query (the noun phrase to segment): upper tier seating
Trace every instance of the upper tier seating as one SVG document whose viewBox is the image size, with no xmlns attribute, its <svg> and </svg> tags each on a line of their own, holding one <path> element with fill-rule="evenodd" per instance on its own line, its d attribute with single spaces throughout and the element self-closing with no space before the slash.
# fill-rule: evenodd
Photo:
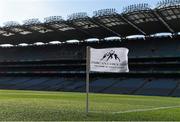
<svg viewBox="0 0 180 122">
<path fill-rule="evenodd" d="M 59 59 L 64 60 L 66 59 L 71 60 L 80 60 L 85 59 L 86 46 L 88 45 L 95 48 L 110 47 L 125 47 L 129 48 L 129 57 L 131 58 L 146 57 L 180 57 L 180 49 L 179 44 L 180 46 L 180 41 L 175 39 L 152 39 L 154 38 L 147 40 L 134 40 L 122 42 L 115 41 L 99 42 L 97 45 L 97 42 L 91 43 L 85 44 L 87 43 L 77 44 L 71 44 L 53 45 L 33 46 L 21 47 L 1 48 L 0 49 L 0 61 L 10 61 L 14 60 L 18 61 L 21 60 L 55 60 Z"/>
</svg>

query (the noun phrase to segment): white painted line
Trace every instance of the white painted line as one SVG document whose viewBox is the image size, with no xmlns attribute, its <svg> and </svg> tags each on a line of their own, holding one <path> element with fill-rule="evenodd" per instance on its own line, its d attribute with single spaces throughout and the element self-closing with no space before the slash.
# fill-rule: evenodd
<svg viewBox="0 0 180 122">
<path fill-rule="evenodd" d="M 138 112 L 142 112 L 151 111 L 158 110 L 169 109 L 176 108 L 180 108 L 180 105 L 176 106 L 172 106 L 162 107 L 153 108 L 143 109 L 138 109 L 123 111 L 113 112 L 109 112 L 95 111 L 91 111 L 89 112 L 96 113 L 105 113 L 118 114 L 127 113 Z"/>
</svg>

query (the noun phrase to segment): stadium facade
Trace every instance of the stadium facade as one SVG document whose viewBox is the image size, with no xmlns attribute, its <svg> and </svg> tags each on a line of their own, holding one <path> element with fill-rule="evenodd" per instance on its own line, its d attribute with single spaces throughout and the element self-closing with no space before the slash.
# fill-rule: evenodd
<svg viewBox="0 0 180 122">
<path fill-rule="evenodd" d="M 93 17 L 88 17 L 86 13 L 78 13 L 70 15 L 67 20 L 64 20 L 59 16 L 45 18 L 45 22 L 41 23 L 38 19 L 32 19 L 25 21 L 23 25 L 21 25 L 16 22 L 7 22 L 4 27 L 0 28 L 0 44 L 12 44 L 12 47 L 0 47 L 0 72 L 1 76 L 0 81 L 0 88 L 3 89 L 48 90 L 55 91 L 74 91 L 81 92 L 85 91 L 85 68 L 86 46 L 90 46 L 95 48 L 116 47 L 127 47 L 129 50 L 129 63 L 130 73 L 91 73 L 90 92 L 106 93 L 151 95 L 170 96 L 180 96 L 180 35 L 180 0 L 169 0 L 165 1 L 159 2 L 156 8 L 152 9 L 146 4 L 139 4 L 126 7 L 121 14 L 117 13 L 115 9 L 108 9 L 95 11 Z M 126 38 L 131 35 L 143 35 L 143 37 L 133 38 Z M 155 36 L 156 33 L 169 33 L 169 35 L 163 36 Z M 60 41 L 60 44 L 51 44 L 50 41 Z M 99 39 L 96 41 L 86 41 L 90 38 L 94 38 Z M 33 45 L 37 42 L 43 42 L 43 45 Z M 27 46 L 20 46 L 20 44 L 25 43 L 30 44 Z M 76 42 L 72 43 L 68 40 L 79 40 Z M 117 37 L 115 38 L 107 39 L 107 37 Z"/>
</svg>

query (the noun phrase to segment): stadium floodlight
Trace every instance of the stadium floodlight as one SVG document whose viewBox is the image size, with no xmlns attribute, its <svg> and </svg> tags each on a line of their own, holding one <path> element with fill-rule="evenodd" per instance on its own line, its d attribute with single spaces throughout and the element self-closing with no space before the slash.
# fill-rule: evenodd
<svg viewBox="0 0 180 122">
<path fill-rule="evenodd" d="M 99 42 L 99 39 L 97 38 L 90 38 L 83 41 L 87 42 Z"/>
<path fill-rule="evenodd" d="M 52 16 L 44 18 L 44 23 L 50 23 L 59 22 L 63 21 L 63 20 L 61 16 Z"/>
<path fill-rule="evenodd" d="M 33 44 L 38 46 L 41 45 L 45 45 L 45 43 L 41 42 L 36 42 Z"/>
<path fill-rule="evenodd" d="M 34 25 L 42 23 L 38 20 L 40 19 L 34 18 L 32 19 L 24 20 L 23 23 L 25 25 Z"/>
<path fill-rule="evenodd" d="M 144 39 L 145 41 L 145 35 L 129 35 L 131 36 L 126 36 L 126 39 L 136 39 L 134 40 L 139 39 Z"/>
<path fill-rule="evenodd" d="M 138 11 L 149 10 L 152 8 L 148 5 L 150 4 L 144 3 L 142 4 L 137 4 L 128 6 L 123 8 L 123 13 L 130 13 Z"/>
<path fill-rule="evenodd" d="M 1 44 L 0 47 L 13 47 L 15 45 L 9 44 Z"/>
<path fill-rule="evenodd" d="M 116 9 L 112 8 L 108 9 L 103 9 L 96 11 L 93 12 L 93 16 L 96 17 L 107 16 L 116 15 L 117 13 Z"/>
<path fill-rule="evenodd" d="M 59 41 L 52 41 L 48 43 L 51 44 L 57 45 L 63 43 Z"/>
<path fill-rule="evenodd" d="M 165 0 L 158 2 L 157 7 L 158 8 L 164 8 L 172 6 L 180 6 L 180 0 Z"/>
<path fill-rule="evenodd" d="M 16 46 L 23 46 L 21 47 L 25 46 L 28 46 L 30 44 L 25 43 L 21 43 Z"/>
<path fill-rule="evenodd" d="M 115 40 L 120 41 L 121 41 L 121 37 L 115 36 L 111 36 L 113 37 L 107 37 L 103 39 L 106 41 L 117 41 Z"/>
<path fill-rule="evenodd" d="M 4 23 L 3 22 L 4 27 L 11 27 L 20 26 L 20 24 L 18 22 L 14 21 L 8 21 Z"/>
<path fill-rule="evenodd" d="M 73 39 L 75 40 L 67 40 L 66 43 L 79 43 L 81 41 L 77 40 Z"/>
<path fill-rule="evenodd" d="M 79 13 L 74 13 L 68 16 L 68 18 L 67 16 L 68 20 L 72 20 L 83 19 L 88 18 L 88 16 L 86 12 L 81 12 Z"/>
</svg>

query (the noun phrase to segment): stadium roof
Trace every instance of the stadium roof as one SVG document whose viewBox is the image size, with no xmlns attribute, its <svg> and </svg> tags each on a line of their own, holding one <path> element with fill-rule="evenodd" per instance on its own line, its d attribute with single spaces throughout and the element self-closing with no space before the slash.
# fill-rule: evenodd
<svg viewBox="0 0 180 122">
<path fill-rule="evenodd" d="M 23 22 L 25 24 L 21 25 L 17 22 L 11 21 L 4 23 L 4 26 L 0 28 L 0 44 L 7 44 L 7 43 L 16 45 L 20 43 L 26 43 L 31 44 L 37 42 L 42 42 L 47 43 L 51 41 L 59 41 L 63 42 L 69 40 L 78 40 L 82 41 L 90 38 L 94 38 L 103 39 L 107 37 L 113 37 L 111 36 L 121 37 L 125 37 L 131 35 L 145 35 L 145 36 L 153 34 L 158 33 L 166 32 L 175 34 L 180 32 L 180 0 L 166 0 L 158 3 L 157 7 L 153 9 L 150 8 L 148 4 L 143 4 L 131 5 L 124 8 L 122 13 L 117 13 L 115 9 L 105 9 L 93 12 L 94 16 L 90 17 L 85 13 L 76 13 L 69 16 L 67 20 L 63 20 L 61 16 L 54 16 L 45 18 L 43 23 L 36 19 L 30 19 Z"/>
</svg>

